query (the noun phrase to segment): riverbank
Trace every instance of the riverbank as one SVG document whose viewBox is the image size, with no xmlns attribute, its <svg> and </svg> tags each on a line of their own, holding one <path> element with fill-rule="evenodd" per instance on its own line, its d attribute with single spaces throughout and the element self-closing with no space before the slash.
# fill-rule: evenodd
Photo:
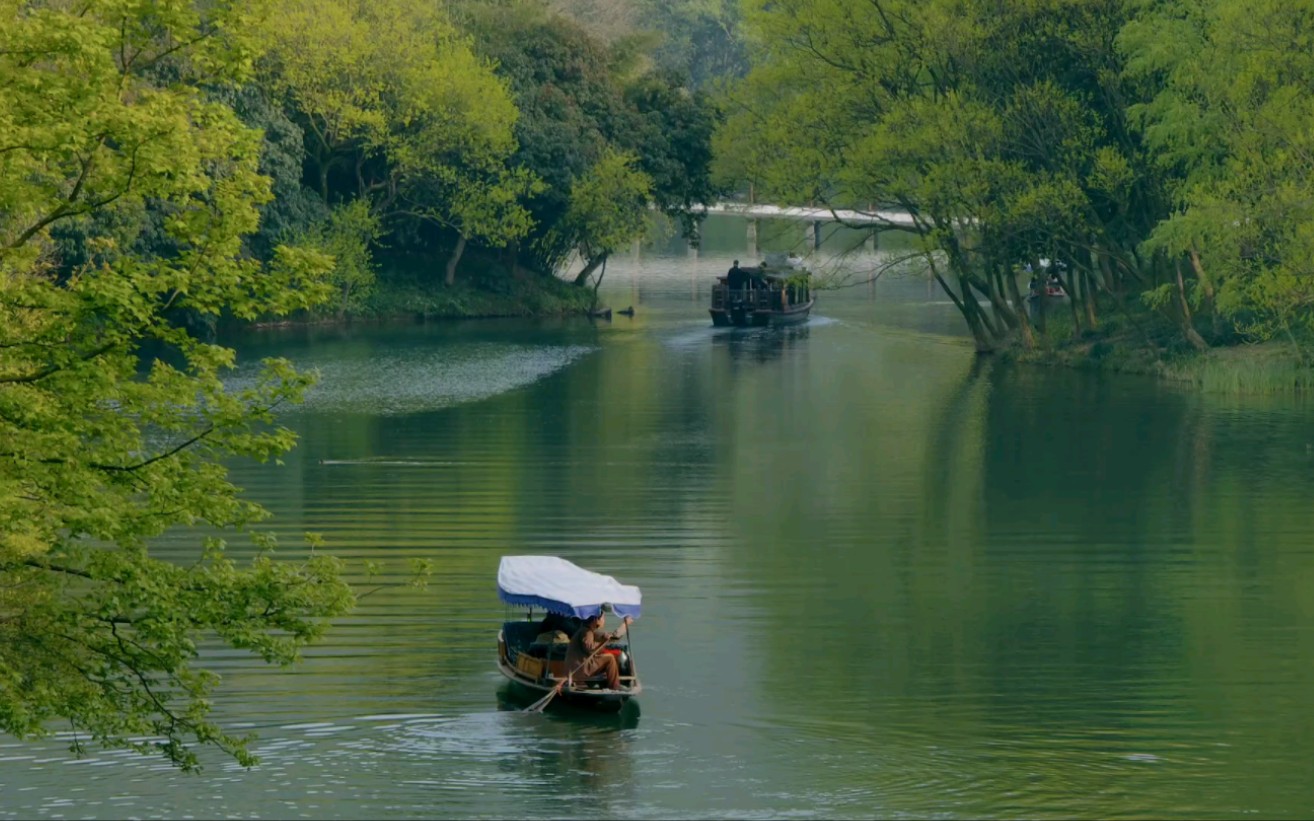
<svg viewBox="0 0 1314 821">
<path fill-rule="evenodd" d="M 536 275 L 521 278 L 499 277 L 473 283 L 459 282 L 451 286 L 415 279 L 382 279 L 357 310 L 348 313 L 348 318 L 377 319 L 407 316 L 422 318 L 473 318 L 549 316 L 587 313 L 592 305 L 593 292 L 551 276 Z"/>
<path fill-rule="evenodd" d="M 431 280 L 404 276 L 380 278 L 365 297 L 356 300 L 343 312 L 307 314 L 275 322 L 256 322 L 253 327 L 306 324 L 325 324 L 342 321 L 383 321 L 397 319 L 462 319 L 585 315 L 593 305 L 593 291 L 553 277 L 536 275 L 520 278 L 504 276 L 473 282 L 459 282 L 449 287 Z"/>
<path fill-rule="evenodd" d="M 1314 370 L 1301 362 L 1289 345 L 1274 343 L 1224 345 L 1197 352 L 1171 337 L 1148 342 L 1143 335 L 1124 330 L 1110 330 L 1081 339 L 1072 339 L 1051 330 L 1051 334 L 1037 334 L 1037 346 L 1028 351 L 1019 340 L 999 352 L 1002 359 L 1027 364 L 1109 372 L 1151 375 L 1167 381 L 1187 385 L 1209 392 L 1240 394 L 1288 395 L 1314 393 Z"/>
</svg>

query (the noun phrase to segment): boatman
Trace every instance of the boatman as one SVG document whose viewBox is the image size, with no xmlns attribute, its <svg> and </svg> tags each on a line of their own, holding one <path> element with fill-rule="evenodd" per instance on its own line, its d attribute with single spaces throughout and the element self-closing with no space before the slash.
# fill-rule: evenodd
<svg viewBox="0 0 1314 821">
<path fill-rule="evenodd" d="M 573 679 L 582 681 L 600 673 L 605 674 L 608 688 L 612 690 L 619 690 L 619 664 L 615 655 L 599 651 L 608 643 L 626 634 L 628 626 L 632 621 L 631 616 L 625 616 L 621 628 L 610 635 L 603 631 L 604 616 L 600 612 L 585 620 L 584 625 L 572 636 L 567 649 L 565 668 Z"/>
</svg>

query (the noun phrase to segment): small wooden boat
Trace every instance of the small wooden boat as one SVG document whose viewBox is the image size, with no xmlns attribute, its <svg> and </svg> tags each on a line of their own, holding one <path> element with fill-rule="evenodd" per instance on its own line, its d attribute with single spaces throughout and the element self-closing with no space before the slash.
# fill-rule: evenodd
<svg viewBox="0 0 1314 821">
<path fill-rule="evenodd" d="M 812 293 L 810 273 L 804 268 L 778 264 L 773 268 L 765 263 L 761 266 L 743 269 L 735 267 L 713 285 L 710 312 L 714 326 L 770 326 L 794 324 L 806 321 L 815 300 Z"/>
<path fill-rule="evenodd" d="M 505 621 L 498 635 L 498 669 L 508 680 L 538 696 L 545 696 L 563 682 L 557 701 L 593 709 L 615 711 L 640 693 L 641 689 L 627 635 L 609 643 L 603 651 L 615 654 L 619 662 L 621 688 L 616 690 L 609 689 L 605 680 L 579 678 L 566 669 L 565 660 L 569 639 L 587 618 L 600 613 L 639 618 L 642 597 L 638 587 L 621 584 L 611 577 L 589 571 L 555 556 L 503 556 L 498 571 L 498 596 L 509 605 L 526 607 L 526 619 Z M 542 611 L 542 618 L 535 618 L 535 609 Z"/>
</svg>

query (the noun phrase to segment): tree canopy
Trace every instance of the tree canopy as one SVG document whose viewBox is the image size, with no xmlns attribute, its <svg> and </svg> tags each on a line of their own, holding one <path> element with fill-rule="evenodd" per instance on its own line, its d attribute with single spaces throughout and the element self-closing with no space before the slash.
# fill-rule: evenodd
<svg viewBox="0 0 1314 821">
<path fill-rule="evenodd" d="M 158 751 L 185 768 L 196 764 L 192 743 L 214 743 L 249 762 L 243 740 L 227 734 L 207 718 L 214 676 L 196 667 L 199 640 L 211 636 L 274 662 L 287 663 L 352 601 L 333 558 L 313 551 L 302 561 L 275 561 L 272 537 L 250 530 L 266 514 L 227 480 L 222 460 L 235 456 L 271 460 L 292 445 L 293 435 L 277 424 L 273 409 L 299 397 L 311 379 L 272 359 L 252 387 L 236 390 L 224 382 L 235 361 L 233 350 L 200 340 L 175 321 L 178 311 L 251 317 L 306 308 L 328 295 L 323 278 L 332 261 L 315 251 L 279 246 L 266 266 L 242 254 L 243 237 L 255 230 L 271 185 L 258 171 L 260 136 L 202 88 L 245 80 L 255 54 L 249 2 L 94 0 L 74 6 L 6 0 L 0 37 L 0 263 L 0 728 L 21 738 L 48 732 L 52 719 L 66 720 L 82 739 Z M 202 525 L 217 533 L 246 533 L 262 550 L 248 567 L 226 557 L 223 538 L 197 536 L 196 561 L 184 568 L 151 557 L 149 540 L 170 528 Z M 52 231 L 67 223 L 81 226 L 88 255 L 72 269 L 61 263 Z M 141 233 L 157 223 L 166 237 L 151 254 L 134 250 Z"/>
<path fill-rule="evenodd" d="M 1308 272 L 1305 125 L 1309 117 L 1306 29 L 1313 8 L 1282 3 L 1045 0 L 1016 4 L 947 0 L 771 0 L 753 0 L 744 6 L 755 67 L 729 98 L 730 118 L 716 137 L 720 178 L 749 184 L 780 201 L 817 201 L 844 207 L 897 206 L 912 214 L 927 251 L 927 267 L 959 307 L 983 351 L 1018 331 L 1029 341 L 1031 331 L 1015 281 L 1019 268 L 1046 259 L 1060 260 L 1074 334 L 1097 330 L 1102 310 L 1132 315 L 1146 307 L 1196 349 L 1235 339 L 1288 339 L 1302 354 L 1312 326 Z"/>
<path fill-rule="evenodd" d="M 498 73 L 506 78 L 521 115 L 515 128 L 519 146 L 514 163 L 545 182 L 526 202 L 534 223 L 525 241 L 536 268 L 556 271 L 578 252 L 584 257 L 586 270 L 594 270 L 603 258 L 589 255 L 595 244 L 574 242 L 581 234 L 580 209 L 572 205 L 576 185 L 605 166 L 604 158 L 625 154 L 632 156 L 635 169 L 650 178 L 646 202 L 679 222 L 685 233 L 697 239 L 698 206 L 715 198 L 717 191 L 710 174 L 711 138 L 719 113 L 708 95 L 688 88 L 680 76 L 644 64 L 627 45 L 611 45 L 574 21 L 527 0 L 468 0 L 461 16 L 478 50 L 496 64 Z M 614 203 L 615 214 L 606 213 L 602 202 L 587 212 L 606 223 L 627 219 L 620 214 L 631 207 L 628 199 Z M 602 224 L 587 233 L 610 233 L 610 227 Z"/>
</svg>

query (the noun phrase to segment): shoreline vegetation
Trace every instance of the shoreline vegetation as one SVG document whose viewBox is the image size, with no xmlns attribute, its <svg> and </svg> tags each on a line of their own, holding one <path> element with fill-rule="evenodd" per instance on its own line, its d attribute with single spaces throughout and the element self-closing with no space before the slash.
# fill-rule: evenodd
<svg viewBox="0 0 1314 821">
<path fill-rule="evenodd" d="M 336 313 L 306 312 L 294 316 L 258 319 L 243 326 L 258 329 L 303 325 L 327 325 L 357 322 L 383 322 L 409 320 L 439 321 L 446 320 L 525 317 L 588 316 L 594 305 L 593 292 L 556 277 L 496 278 L 496 288 L 482 287 L 477 283 L 458 282 L 451 286 L 435 287 L 419 278 L 400 276 L 382 278 L 349 309 Z"/>
<path fill-rule="evenodd" d="M 1001 362 L 1032 367 L 1057 367 L 1148 376 L 1209 392 L 1245 395 L 1278 395 L 1314 392 L 1314 370 L 1303 365 L 1287 345 L 1274 342 L 1253 343 L 1239 342 L 1198 351 L 1163 333 L 1150 341 L 1136 331 L 1111 320 L 1099 329 L 1074 338 L 1071 323 L 1061 316 L 1050 318 L 1046 331 L 1037 331 L 1029 348 L 1019 336 L 1006 341 L 992 352 Z M 505 277 L 494 270 L 487 281 L 498 284 L 495 291 L 477 281 L 436 288 L 419 276 L 391 275 L 381 277 L 355 308 L 339 314 L 305 313 L 297 316 L 257 320 L 244 325 L 254 329 L 336 324 L 575 316 L 587 317 L 595 307 L 592 291 L 558 277 L 537 276 Z"/>
<path fill-rule="evenodd" d="M 1189 387 L 1208 393 L 1257 396 L 1314 394 L 1314 371 L 1299 360 L 1288 345 L 1272 342 L 1239 342 L 1202 351 L 1161 339 L 1158 345 L 1140 338 L 1135 331 L 1112 326 L 1074 338 L 1069 329 L 1038 335 L 1030 346 L 1015 338 L 995 351 L 1000 361 L 1017 365 L 1036 367 L 1060 367 L 1086 371 L 1140 375 L 1154 377 L 1164 382 Z"/>
<path fill-rule="evenodd" d="M 1214 390 L 1304 392 L 1314 354 L 1314 166 L 1314 100 L 1308 93 L 1314 71 L 1302 43 L 1314 10 L 1272 0 L 1204 0 L 1198 3 L 1039 0 L 1035 3 L 973 6 L 942 0 L 786 2 L 747 2 L 743 24 L 759 44 L 746 77 L 729 91 L 726 120 L 714 135 L 718 170 L 733 179 L 750 180 L 758 200 L 855 210 L 879 232 L 912 236 L 920 273 L 936 282 L 957 308 L 979 354 L 1002 353 L 1017 360 L 1152 373 Z M 1064 298 L 1049 317 L 1033 317 L 1022 295 L 1038 293 L 1033 277 Z M 881 217 L 891 209 L 906 217 L 898 222 Z"/>
</svg>

